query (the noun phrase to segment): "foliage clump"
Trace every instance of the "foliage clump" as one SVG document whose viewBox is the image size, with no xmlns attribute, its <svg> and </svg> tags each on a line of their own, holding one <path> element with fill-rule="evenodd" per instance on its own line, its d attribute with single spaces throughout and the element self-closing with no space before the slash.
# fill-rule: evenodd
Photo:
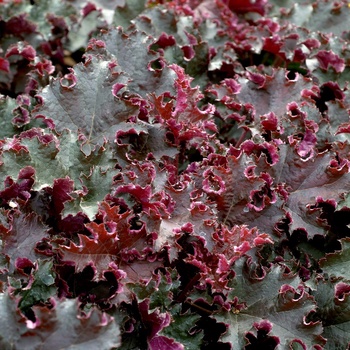
<svg viewBox="0 0 350 350">
<path fill-rule="evenodd" d="M 1 239 L 0 322 L 0 344 L 3 349 L 75 348 L 175 350 L 188 349 L 347 349 L 350 345 L 350 278 L 348 266 L 350 262 L 350 139 L 350 104 L 348 83 L 350 59 L 349 1 L 199 0 L 92 2 L 48 0 L 26 1 L 0 1 L 0 235 Z"/>
</svg>

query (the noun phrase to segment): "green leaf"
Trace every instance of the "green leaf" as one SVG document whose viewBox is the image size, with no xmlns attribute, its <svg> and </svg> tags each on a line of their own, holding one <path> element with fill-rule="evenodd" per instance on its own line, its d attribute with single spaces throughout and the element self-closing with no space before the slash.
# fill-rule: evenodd
<svg viewBox="0 0 350 350">
<path fill-rule="evenodd" d="M 16 100 L 11 98 L 7 96 L 5 97 L 0 95 L 0 139 L 2 139 L 6 137 L 11 137 L 18 132 L 17 128 L 12 124 L 13 112 L 13 110 L 17 107 Z"/>
<path fill-rule="evenodd" d="M 85 48 L 92 33 L 97 27 L 102 27 L 101 15 L 99 11 L 91 11 L 90 13 L 81 19 L 79 23 L 75 24 L 74 22 L 68 35 L 69 44 L 68 49 L 72 52 L 74 52 L 81 48 Z"/>
<path fill-rule="evenodd" d="M 320 266 L 325 274 L 326 272 L 330 276 L 348 281 L 350 281 L 350 271 L 349 267 L 350 261 L 350 238 L 341 239 L 342 249 L 334 253 L 330 253 L 326 255 L 326 257 L 320 260 Z"/>
<path fill-rule="evenodd" d="M 35 170 L 35 182 L 33 187 L 35 190 L 39 190 L 44 187 L 50 186 L 55 178 L 64 177 L 68 174 L 57 161 L 56 157 L 59 151 L 56 146 L 55 142 L 53 141 L 46 143 L 41 142 L 37 136 L 32 138 L 24 138 L 20 141 L 20 145 L 23 146 L 19 151 L 12 149 L 7 150 L 2 153 L 2 163 L 0 166 L 1 171 L 0 180 L 2 183 L 7 175 L 17 179 L 20 170 L 27 166 L 32 166 Z M 56 169 L 53 173 L 52 169 Z"/>
<path fill-rule="evenodd" d="M 0 295 L 0 348 L 6 350 L 17 349 L 36 350 L 42 348 L 55 350 L 58 349 L 83 349 L 87 350 L 104 349 L 113 349 L 118 348 L 121 344 L 119 327 L 113 318 L 103 313 L 94 306 L 88 314 L 84 314 L 79 311 L 79 306 L 76 300 L 55 300 L 52 308 L 40 306 L 34 306 L 33 308 L 36 318 L 35 322 L 28 322 L 16 309 L 16 302 L 5 293 Z"/>
<path fill-rule="evenodd" d="M 337 208 L 337 210 L 340 210 L 346 207 L 346 208 L 350 208 L 350 193 L 346 193 L 348 194 L 344 194 L 343 199 L 344 200 L 339 201 Z"/>
<path fill-rule="evenodd" d="M 26 215 L 17 211 L 11 215 L 11 219 L 9 220 L 10 226 L 9 230 L 1 235 L 3 246 L 2 252 L 6 255 L 9 261 L 9 265 L 8 268 L 10 273 L 14 273 L 16 262 L 17 258 L 25 258 L 29 260 L 33 263 L 37 260 L 37 255 L 35 252 L 36 243 L 46 237 L 48 228 L 41 222 L 38 216 L 33 213 Z"/>
<path fill-rule="evenodd" d="M 293 6 L 291 11 L 287 12 L 287 16 L 281 16 L 298 26 L 307 28 L 310 31 L 315 32 L 320 31 L 324 33 L 332 33 L 335 35 L 340 37 L 343 32 L 348 30 L 347 23 L 348 17 L 349 15 L 347 3 L 340 3 L 340 6 L 336 6 L 333 2 L 322 0 L 316 1 L 315 6 L 303 0 L 302 1 L 298 1 L 300 4 L 293 2 Z M 291 3 L 288 4 L 290 7 Z"/>
<path fill-rule="evenodd" d="M 107 143 L 100 147 L 96 147 L 87 157 L 81 150 L 81 143 L 78 139 L 77 134 L 68 130 L 63 130 L 59 138 L 60 143 L 59 148 L 59 152 L 56 157 L 60 167 L 64 169 L 63 176 L 69 176 L 74 181 L 76 189 L 82 189 L 82 182 L 81 184 L 82 175 L 89 176 L 91 173 L 92 169 L 98 167 L 103 172 L 115 167 L 116 163 L 121 159 L 113 154 L 113 150 L 111 144 Z"/>
<path fill-rule="evenodd" d="M 2 159 L 0 180 L 2 183 L 8 175 L 15 179 L 23 168 L 27 166 L 32 166 L 35 170 L 35 182 L 33 186 L 34 190 L 39 190 L 43 188 L 52 186 L 55 179 L 68 177 L 74 181 L 75 189 L 76 192 L 72 193 L 73 200 L 66 203 L 65 211 L 65 215 L 71 214 L 75 214 L 81 211 L 85 213 L 92 219 L 97 212 L 98 204 L 113 189 L 113 177 L 119 172 L 115 168 L 116 162 L 121 158 L 114 156 L 110 143 L 106 143 L 92 150 L 87 157 L 81 150 L 81 145 L 76 134 L 65 129 L 55 142 L 43 143 L 38 137 L 26 138 L 23 137 L 20 142 L 22 149 L 18 150 L 11 149 L 5 150 L 2 154 Z M 55 143 L 59 140 L 59 146 Z"/>
<path fill-rule="evenodd" d="M 214 315 L 216 320 L 223 322 L 228 326 L 227 331 L 221 338 L 222 341 L 231 343 L 234 349 L 243 349 L 245 345 L 245 337 L 246 333 L 252 331 L 257 325 L 266 320 L 272 324 L 272 330 L 269 335 L 278 337 L 280 341 L 281 346 L 286 349 L 290 346 L 297 340 L 302 341 L 308 349 L 317 344 L 323 344 L 323 340 L 321 336 L 322 331 L 322 327 L 320 323 L 315 323 L 307 324 L 304 319 L 316 306 L 312 298 L 305 290 L 298 277 L 285 274 L 280 266 L 273 265 L 270 270 L 265 270 L 261 278 L 257 273 L 256 266 L 248 259 L 245 263 L 244 259 L 240 259 L 235 263 L 234 268 L 236 276 L 233 282 L 234 289 L 230 295 L 231 299 L 239 298 L 234 302 L 238 306 L 227 312 L 221 312 L 217 315 Z"/>
<path fill-rule="evenodd" d="M 123 6 L 117 6 L 115 10 L 113 21 L 114 26 L 121 26 L 125 28 L 127 28 L 131 25 L 131 21 L 141 13 L 144 11 L 145 7 L 145 1 L 135 0 L 125 0 L 125 2 Z"/>
<path fill-rule="evenodd" d="M 9 176 L 14 179 L 17 178 L 21 169 L 28 165 L 31 165 L 31 160 L 29 155 L 26 151 L 22 149 L 17 152 L 12 149 L 8 150 L 2 152 L 1 156 L 1 160 L 2 164 L 0 164 L 0 180 L 1 186 L 4 182 L 7 176 Z"/>
<path fill-rule="evenodd" d="M 6 20 L 12 17 L 17 15 L 24 14 L 27 16 L 28 20 L 35 24 L 38 28 L 37 30 L 45 40 L 49 40 L 52 36 L 52 31 L 51 33 L 52 26 L 49 20 L 50 14 L 58 17 L 62 17 L 69 25 L 71 22 L 71 20 L 77 13 L 76 9 L 70 3 L 66 1 L 54 0 L 35 0 L 33 4 L 28 2 L 14 3 L 6 8 L 2 9 L 0 7 L 0 14 L 2 18 Z"/>
<path fill-rule="evenodd" d="M 56 130 L 60 133 L 65 129 L 69 129 L 74 132 L 81 132 L 84 136 L 84 143 L 87 149 L 84 153 L 88 156 L 95 145 L 102 146 L 105 142 L 105 138 L 113 142 L 115 138 L 116 131 L 125 129 L 126 120 L 137 112 L 137 108 L 129 102 L 113 95 L 112 91 L 114 84 L 118 84 L 127 85 L 128 79 L 122 71 L 119 65 L 112 61 L 91 56 L 85 64 L 81 63 L 76 65 L 71 73 L 60 79 L 52 80 L 49 86 L 45 87 L 40 94 L 45 103 L 32 114 L 35 116 L 43 115 L 54 122 Z"/>
<path fill-rule="evenodd" d="M 39 302 L 46 302 L 48 298 L 52 296 L 56 293 L 55 280 L 55 275 L 52 268 L 54 263 L 49 259 L 45 260 L 40 260 L 40 259 L 36 261 L 38 262 L 37 270 L 33 274 L 33 281 L 26 287 L 22 289 L 19 293 L 21 295 L 21 299 L 18 306 L 21 310 L 25 311 L 27 310 Z"/>
<path fill-rule="evenodd" d="M 350 67 L 346 66 L 344 70 L 340 73 L 336 73 L 334 69 L 323 70 L 320 68 L 318 68 L 312 72 L 312 75 L 316 77 L 319 81 L 320 85 L 328 82 L 331 81 L 337 82 L 338 85 L 342 88 L 343 88 L 348 85 L 350 71 Z"/>
<path fill-rule="evenodd" d="M 35 180 L 34 189 L 38 190 L 44 187 L 49 186 L 53 183 L 54 179 L 60 177 L 64 177 L 64 173 L 62 167 L 60 167 L 56 159 L 58 152 L 55 142 L 45 143 L 40 142 L 38 138 L 36 137 L 29 139 L 22 139 L 21 144 L 25 145 L 29 152 L 30 162 L 28 162 L 28 165 L 32 165 L 35 170 Z M 56 171 L 52 172 L 53 167 Z M 46 165 L 50 164 L 50 166 Z"/>
<path fill-rule="evenodd" d="M 161 70 L 155 70 L 148 68 L 152 61 L 157 61 L 161 56 L 148 48 L 155 40 L 143 32 L 135 30 L 128 34 L 124 33 L 121 27 L 115 30 L 112 30 L 102 35 L 100 39 L 104 41 L 106 45 L 106 51 L 115 57 L 121 69 L 129 79 L 127 87 L 130 95 L 138 94 L 145 98 L 149 93 L 154 93 L 158 96 L 168 91 L 171 95 L 175 95 L 174 87 L 175 75 L 174 71 L 165 65 Z"/>
<path fill-rule="evenodd" d="M 312 315 L 311 321 L 318 320 L 322 320 L 324 327 L 324 331 L 322 336 L 327 339 L 326 349 L 332 350 L 341 349 L 346 349 L 349 343 L 350 325 L 350 285 L 343 283 L 344 282 L 337 283 L 333 281 L 319 281 L 317 288 L 312 294 L 314 297 L 317 304 L 317 308 L 315 314 Z"/>
<path fill-rule="evenodd" d="M 177 342 L 183 344 L 186 350 L 197 350 L 201 348 L 201 346 L 204 334 L 202 333 L 197 333 L 191 334 L 190 332 L 200 318 L 199 314 L 192 314 L 189 312 L 181 313 L 181 305 L 177 305 L 171 309 L 172 321 L 169 326 L 163 329 L 160 333 L 160 335 L 164 335 L 170 338 L 172 338 Z"/>
<path fill-rule="evenodd" d="M 177 271 L 175 270 L 170 271 L 168 270 L 166 275 L 158 273 L 156 280 L 151 280 L 148 284 L 144 285 L 140 284 L 128 284 L 128 288 L 135 293 L 137 297 L 139 302 L 140 302 L 146 299 L 150 299 L 150 303 L 149 307 L 151 312 L 154 308 L 159 308 L 162 313 L 169 309 L 174 300 L 174 295 L 178 294 L 178 289 L 180 285 L 179 277 Z"/>
<path fill-rule="evenodd" d="M 87 188 L 87 194 L 82 196 L 78 195 L 75 196 L 75 200 L 70 202 L 65 202 L 65 207 L 63 212 L 64 216 L 71 214 L 75 215 L 76 214 L 81 211 L 88 215 L 91 221 L 93 220 L 98 211 L 99 203 L 104 199 L 107 194 L 111 192 L 113 185 L 113 177 L 117 174 L 117 170 L 109 168 L 105 169 L 99 166 L 97 166 L 92 168 L 90 174 L 88 175 L 83 174 L 81 178 L 82 184 Z M 72 194 L 73 197 L 76 194 Z"/>
<path fill-rule="evenodd" d="M 8 292 L 0 293 L 0 348 L 5 350 L 9 350 L 14 349 L 14 344 L 17 344 L 27 331 L 27 329 L 24 316 L 20 312 L 17 307 L 17 300 L 10 296 Z"/>
<path fill-rule="evenodd" d="M 263 115 L 272 112 L 279 116 L 283 116 L 286 111 L 287 104 L 291 102 L 301 102 L 303 99 L 301 93 L 304 89 L 312 89 L 312 81 L 300 75 L 293 81 L 287 79 L 285 69 L 279 68 L 273 72 L 271 79 L 266 79 L 266 82 L 261 87 L 246 78 L 240 78 L 238 81 L 242 87 L 240 93 L 237 97 L 240 103 L 250 103 L 254 106 L 257 115 Z"/>
</svg>

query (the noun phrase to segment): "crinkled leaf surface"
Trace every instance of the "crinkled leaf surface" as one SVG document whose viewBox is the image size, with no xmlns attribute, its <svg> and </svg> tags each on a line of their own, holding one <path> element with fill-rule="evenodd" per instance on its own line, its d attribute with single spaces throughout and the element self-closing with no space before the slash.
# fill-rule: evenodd
<svg viewBox="0 0 350 350">
<path fill-rule="evenodd" d="M 70 51 L 74 52 L 80 49 L 85 47 L 90 37 L 92 31 L 96 28 L 103 26 L 104 22 L 100 19 L 101 15 L 99 11 L 92 11 L 85 16 L 85 17 L 81 19 L 79 23 L 74 23 L 72 26 L 68 36 L 70 43 L 69 47 Z"/>
<path fill-rule="evenodd" d="M 151 281 L 147 284 L 143 285 L 137 284 L 129 284 L 128 287 L 136 295 L 139 302 L 149 298 L 150 302 L 149 306 L 151 310 L 158 308 L 163 312 L 169 308 L 171 308 L 171 304 L 175 295 L 177 294 L 180 283 L 178 279 L 178 275 L 175 270 L 171 271 L 168 270 L 165 275 L 157 273 L 157 279 Z"/>
<path fill-rule="evenodd" d="M 35 183 L 34 188 L 39 189 L 52 184 L 54 179 L 63 175 L 63 169 L 60 167 L 55 158 L 58 152 L 55 142 L 43 143 L 36 137 L 28 139 L 23 139 L 21 143 L 25 146 L 29 152 L 25 157 L 30 159 L 29 164 L 33 166 L 36 170 L 35 175 Z M 44 165 L 45 163 L 55 167 L 55 173 L 53 173 L 50 167 Z M 16 162 L 21 161 L 21 158 L 16 156 Z"/>
<path fill-rule="evenodd" d="M 257 226 L 261 231 L 270 232 L 274 229 L 275 224 L 282 218 L 285 213 L 289 214 L 292 219 L 290 230 L 304 229 L 310 238 L 318 234 L 324 234 L 325 230 L 320 224 L 317 218 L 311 212 L 309 208 L 315 205 L 317 198 L 331 198 L 337 201 L 350 190 L 349 173 L 340 169 L 332 169 L 331 162 L 334 156 L 331 152 L 324 152 L 303 161 L 291 145 L 279 145 L 277 164 L 269 164 L 262 154 L 259 159 L 242 155 L 238 159 L 232 156 L 232 162 L 240 164 L 229 172 L 222 173 L 218 172 L 224 181 L 228 191 L 218 198 L 219 207 L 224 221 L 231 224 L 241 224 L 248 221 L 252 227 Z M 256 176 L 248 176 L 245 172 L 248 166 L 253 166 Z M 273 182 L 272 186 L 265 182 L 263 173 L 269 173 Z M 232 180 L 232 176 L 236 179 L 238 175 L 242 179 L 238 182 Z M 256 197 L 259 192 L 259 205 L 257 206 Z"/>
<path fill-rule="evenodd" d="M 81 144 L 78 139 L 78 137 L 75 133 L 68 130 L 63 130 L 60 136 L 59 152 L 57 154 L 55 158 L 58 167 L 63 169 L 64 176 L 69 176 L 74 182 L 75 188 L 81 190 L 83 185 L 90 187 L 89 185 L 85 183 L 85 180 L 90 179 L 91 183 L 93 182 L 90 175 L 99 171 L 109 173 L 119 160 L 113 153 L 112 146 L 108 143 L 106 143 L 92 151 L 89 156 L 84 154 L 81 149 Z"/>
<path fill-rule="evenodd" d="M 63 260 L 68 261 L 73 261 L 78 272 L 83 270 L 86 266 L 91 265 L 95 267 L 97 272 L 98 277 L 103 276 L 103 271 L 108 269 L 109 264 L 115 260 L 119 252 L 117 232 L 115 231 L 111 233 L 107 232 L 103 224 L 98 225 L 91 222 L 89 226 L 94 235 L 94 238 L 89 238 L 83 235 L 79 235 L 80 245 L 76 245 L 75 243 L 71 243 L 69 247 L 65 246 L 61 246 L 60 249 L 63 254 Z"/>
<path fill-rule="evenodd" d="M 111 61 L 95 57 L 93 57 L 84 64 L 77 64 L 72 72 L 59 80 L 55 80 L 40 93 L 43 100 L 43 105 L 34 114 L 34 116 L 43 115 L 47 118 L 53 120 L 57 131 L 61 132 L 65 129 L 70 129 L 71 131 L 80 132 L 85 136 L 87 144 L 92 146 L 97 145 L 102 146 L 105 138 L 113 141 L 117 130 L 124 129 L 126 120 L 136 112 L 137 108 L 121 99 L 113 97 L 112 88 L 114 84 L 127 84 L 128 80 L 117 65 Z M 87 155 L 91 153 L 86 151 Z"/>
<path fill-rule="evenodd" d="M 350 306 L 349 295 L 350 287 L 348 283 L 340 282 L 320 281 L 317 285 L 316 291 L 312 293 L 318 306 L 315 313 L 311 319 L 316 320 L 318 319 L 324 321 L 324 330 L 323 337 L 327 339 L 326 347 L 329 349 L 346 348 L 349 343 L 349 339 L 348 335 L 350 330 Z"/>
<path fill-rule="evenodd" d="M 0 344 L 3 349 L 9 349 L 13 347 L 13 344 L 21 344 L 25 338 L 24 338 L 28 330 L 26 324 L 26 318 L 22 315 L 17 307 L 17 301 L 7 293 L 0 293 L 0 315 L 1 313 L 0 322 Z"/>
<path fill-rule="evenodd" d="M 91 151 L 87 157 L 81 150 L 81 144 L 78 140 L 76 134 L 66 130 L 64 130 L 59 140 L 59 146 L 55 139 L 46 143 L 45 138 L 50 135 L 41 135 L 33 137 L 26 137 L 32 135 L 23 135 L 21 141 L 18 146 L 7 150 L 2 153 L 3 164 L 0 167 L 3 171 L 5 175 L 17 178 L 26 166 L 35 169 L 33 189 L 38 190 L 47 187 L 51 187 L 57 178 L 65 178 L 67 175 L 74 183 L 71 201 L 66 204 L 64 215 L 75 214 L 82 211 L 92 219 L 97 212 L 98 204 L 113 189 L 113 177 L 119 172 L 114 168 L 118 159 L 113 153 L 109 142 Z M 11 145 L 11 140 L 7 142 Z M 73 190 L 77 191 L 73 195 Z M 54 167 L 55 172 L 51 171 Z M 5 181 L 4 177 L 1 181 Z"/>
<path fill-rule="evenodd" d="M 214 231 L 214 225 L 209 223 L 205 219 L 214 221 L 216 217 L 214 212 L 208 207 L 201 208 L 199 203 L 195 203 L 191 204 L 190 194 L 193 189 L 193 183 L 188 183 L 180 189 L 170 189 L 168 193 L 174 201 L 175 206 L 171 212 L 170 217 L 165 217 L 161 219 L 159 229 L 159 234 L 155 242 L 155 247 L 156 251 L 160 251 L 164 247 L 169 247 L 169 256 L 171 261 L 176 258 L 181 248 L 176 242 L 180 235 L 178 234 L 183 226 L 189 223 L 193 226 L 193 232 L 195 235 L 203 237 L 206 241 L 208 248 L 212 248 L 212 238 L 211 236 Z"/>
<path fill-rule="evenodd" d="M 75 200 L 66 204 L 64 210 L 64 215 L 75 214 L 81 211 L 85 213 L 91 219 L 93 219 L 98 209 L 99 204 L 111 190 L 113 186 L 113 178 L 117 172 L 113 169 L 110 168 L 104 169 L 100 167 L 93 167 L 89 175 L 83 174 L 81 178 L 82 180 L 82 184 L 86 186 L 87 192 L 84 196 L 80 197 L 79 193 L 76 197 Z"/>
<path fill-rule="evenodd" d="M 12 135 L 16 133 L 16 128 L 12 123 L 13 115 L 13 111 L 17 106 L 15 100 L 9 97 L 4 97 L 0 96 L 0 138 L 9 137 L 14 136 Z"/>
<path fill-rule="evenodd" d="M 117 264 L 123 265 L 123 269 L 128 273 L 131 282 L 134 275 L 138 278 L 144 274 L 145 276 L 153 271 L 154 268 L 151 262 L 143 261 L 141 254 L 142 250 L 147 247 L 145 242 L 147 233 L 143 228 L 137 231 L 131 230 L 129 222 L 132 218 L 129 211 L 122 214 L 118 214 L 118 207 L 110 208 L 106 202 L 101 202 L 101 210 L 105 211 L 105 223 L 98 224 L 94 222 L 85 225 L 94 237 L 90 238 L 84 235 L 79 235 L 80 244 L 78 245 L 72 242 L 67 246 L 60 245 L 60 251 L 62 252 L 64 261 L 71 261 L 75 263 L 76 271 L 82 271 L 86 266 L 90 265 L 96 270 L 96 278 L 103 278 L 103 272 L 109 268 L 113 262 Z M 140 262 L 133 258 L 132 261 L 132 267 L 128 267 L 129 265 L 127 257 L 128 251 L 139 257 Z M 125 258 L 124 262 L 122 258 L 122 253 Z"/>
<path fill-rule="evenodd" d="M 348 14 L 348 7 L 346 1 L 340 2 L 337 7 L 335 3 L 324 0 L 318 0 L 314 6 L 303 1 L 300 3 L 294 3 L 286 18 L 293 23 L 297 24 L 298 26 L 305 27 L 314 32 L 319 31 L 330 33 L 340 36 L 344 31 L 348 31 L 348 27 L 345 25 Z"/>
<path fill-rule="evenodd" d="M 257 227 L 261 232 L 272 234 L 274 225 L 284 214 L 282 207 L 283 202 L 277 195 L 272 203 L 270 194 L 265 193 L 265 188 L 269 186 L 261 176 L 247 176 L 246 170 L 254 166 L 254 159 L 242 153 L 238 157 L 230 155 L 226 157 L 227 161 L 227 166 L 223 167 L 213 167 L 213 172 L 218 178 L 213 184 L 222 180 L 226 189 L 219 194 L 212 193 L 211 197 L 215 198 L 217 204 L 219 221 L 229 226 L 247 224 L 252 228 Z M 266 199 L 263 198 L 259 204 L 260 208 L 254 209 L 251 205 L 254 201 L 252 197 L 255 193 L 267 194 Z M 203 180 L 200 176 L 197 186 L 203 186 Z M 208 168 L 205 166 L 203 170 Z"/>
<path fill-rule="evenodd" d="M 142 13 L 145 8 L 145 4 L 144 1 L 132 0 L 123 0 L 125 1 L 120 1 L 120 4 L 116 7 L 113 19 L 113 24 L 116 26 L 121 26 L 127 29 L 130 25 L 132 20 L 136 17 L 141 13 Z"/>
<path fill-rule="evenodd" d="M 125 0 L 114 0 L 110 1 L 100 0 L 93 0 L 87 4 L 86 3 L 85 1 L 81 0 L 76 0 L 72 3 L 77 9 L 81 10 L 83 8 L 87 13 L 90 8 L 95 9 L 99 12 L 101 12 L 103 16 L 108 23 L 108 24 L 112 24 L 113 16 L 118 7 L 126 5 L 125 4 Z"/>
<path fill-rule="evenodd" d="M 32 166 L 35 170 L 35 177 L 34 175 L 35 182 L 33 187 L 36 191 L 43 187 L 51 185 L 54 179 L 58 177 L 63 177 L 68 174 L 57 161 L 56 158 L 58 151 L 56 144 L 52 139 L 47 142 L 39 139 L 39 138 L 35 136 L 33 137 L 23 137 L 21 141 L 8 140 L 8 147 L 2 154 L 3 163 L 0 167 L 4 173 L 14 178 L 18 176 L 16 175 L 26 166 Z M 51 167 L 55 168 L 55 173 L 53 173 Z M 50 163 L 50 167 L 46 166 Z"/>
<path fill-rule="evenodd" d="M 0 283 L 0 347 L 6 349 L 72 348 L 170 349 L 246 348 L 303 349 L 344 349 L 348 347 L 350 278 L 348 273 L 349 223 L 349 58 L 348 1 L 307 0 L 231 1 L 140 1 L 131 0 L 13 1 L 3 0 L 0 9 L 0 177 L 1 278 Z M 84 56 L 82 49 L 91 35 L 101 29 L 101 34 L 90 40 Z M 121 316 L 119 323 L 99 310 Z M 111 28 L 106 25 L 112 22 L 125 28 Z M 81 304 L 65 299 L 78 297 Z"/>
<path fill-rule="evenodd" d="M 49 39 L 52 34 L 51 32 L 52 26 L 50 22 L 50 15 L 59 17 L 64 18 L 71 24 L 70 17 L 76 15 L 76 11 L 72 5 L 69 2 L 56 0 L 53 1 L 49 0 L 41 0 L 34 4 L 30 4 L 25 2 L 15 3 L 14 6 L 9 6 L 6 10 L 6 6 L 4 9 L 4 13 L 0 13 L 5 19 L 24 14 L 28 16 L 28 20 L 37 27 L 38 32 L 39 32 L 43 35 L 45 39 Z M 21 21 L 18 22 L 22 25 Z"/>
<path fill-rule="evenodd" d="M 25 258 L 34 263 L 39 256 L 35 253 L 35 247 L 38 241 L 47 236 L 47 228 L 40 220 L 38 216 L 33 213 L 26 215 L 17 211 L 15 211 L 10 218 L 10 229 L 4 234 L 2 234 L 3 248 L 3 253 L 9 258 L 9 270 L 12 274 L 16 265 L 16 260 L 20 258 Z"/>
<path fill-rule="evenodd" d="M 58 349 L 64 347 L 68 348 L 81 347 L 87 350 L 106 347 L 109 348 L 118 347 L 120 344 L 120 331 L 118 326 L 111 317 L 94 308 L 86 315 L 77 316 L 77 302 L 74 300 L 57 301 L 55 309 L 49 310 L 42 308 L 37 310 L 37 316 L 40 321 L 42 327 L 36 328 L 37 334 L 43 340 L 42 344 L 46 347 L 52 349 Z"/>
<path fill-rule="evenodd" d="M 130 80 L 127 87 L 130 94 L 138 94 L 145 98 L 147 93 L 154 93 L 158 96 L 166 92 L 174 94 L 174 83 L 175 73 L 163 63 L 161 69 L 152 69 L 151 62 L 159 60 L 160 56 L 148 48 L 154 41 L 151 37 L 140 31 L 134 30 L 130 33 L 124 33 L 121 27 L 115 30 L 112 30 L 101 36 L 101 40 L 105 41 L 105 48 L 117 61 L 122 70 Z"/>
<path fill-rule="evenodd" d="M 322 332 L 322 327 L 320 323 L 306 323 L 304 318 L 316 307 L 312 297 L 308 294 L 300 284 L 300 278 L 293 276 L 284 274 L 281 268 L 274 266 L 271 270 L 264 272 L 263 278 L 255 275 L 254 266 L 247 261 L 247 266 L 243 258 L 236 262 L 235 266 L 236 276 L 234 282 L 234 289 L 231 293 L 231 297 L 237 297 L 239 302 L 245 305 L 215 317 L 228 325 L 228 329 L 222 338 L 222 341 L 229 342 L 233 348 L 243 348 L 245 344 L 245 337 L 246 333 L 252 330 L 255 325 L 267 320 L 272 323 L 272 330 L 270 334 L 278 337 L 280 344 L 277 348 L 282 349 L 286 348 L 296 341 L 301 341 L 308 349 L 317 344 L 323 345 L 324 341 L 320 336 Z"/>
<path fill-rule="evenodd" d="M 204 88 L 208 82 L 207 72 L 209 60 L 211 59 L 209 52 L 209 45 L 216 48 L 225 42 L 222 38 L 223 32 L 218 35 L 217 25 L 210 21 L 201 22 L 197 24 L 192 16 L 180 15 L 175 11 L 164 11 L 159 7 L 153 7 L 146 10 L 139 16 L 132 21 L 138 29 L 151 35 L 157 39 L 154 48 L 160 46 L 163 57 L 170 63 L 174 63 L 184 68 L 186 72 L 195 78 L 195 85 L 199 84 Z M 202 11 L 206 11 L 205 4 L 203 9 L 198 9 L 198 12 Z"/>
<path fill-rule="evenodd" d="M 241 86 L 241 92 L 237 97 L 241 103 L 249 103 L 253 105 L 257 115 L 257 117 L 272 112 L 280 116 L 287 112 L 286 107 L 289 102 L 298 102 L 302 100 L 301 93 L 303 89 L 310 89 L 312 85 L 311 79 L 308 79 L 298 74 L 294 80 L 290 80 L 287 76 L 287 72 L 283 69 L 273 70 L 271 74 L 257 80 L 251 76 L 247 78 L 242 78 L 238 80 Z"/>
<path fill-rule="evenodd" d="M 9 349 L 13 347 L 34 350 L 42 347 L 49 348 L 53 350 L 65 349 L 82 348 L 92 350 L 98 348 L 111 348 L 120 346 L 120 331 L 118 326 L 111 317 L 94 308 L 86 315 L 79 315 L 77 300 L 55 300 L 53 309 L 38 306 L 33 308 L 37 319 L 35 323 L 26 325 L 23 317 L 15 313 L 13 309 L 15 301 L 10 298 L 7 293 L 0 295 L 1 301 L 1 320 L 0 341 L 4 349 Z"/>
<path fill-rule="evenodd" d="M 67 174 L 55 158 L 59 151 L 54 138 L 44 133 L 40 132 L 36 129 L 33 129 L 31 134 L 24 134 L 21 139 L 7 139 L 3 148 L 1 169 L 3 172 L 1 181 L 4 181 L 6 175 L 15 178 L 22 169 L 29 166 L 34 169 L 34 177 L 35 181 L 33 186 L 35 190 L 39 190 L 44 187 L 52 184 L 53 180 L 58 177 L 63 177 Z M 55 173 L 53 173 L 51 167 L 46 166 L 43 164 L 51 164 L 51 166 L 55 168 Z"/>
<path fill-rule="evenodd" d="M 347 238 L 341 240 L 342 250 L 327 254 L 325 258 L 321 259 L 320 264 L 324 272 L 326 272 L 328 275 L 343 279 L 350 282 L 350 275 L 348 265 L 349 267 L 350 255 L 350 240 Z"/>
<path fill-rule="evenodd" d="M 173 339 L 184 346 L 184 348 L 190 350 L 194 350 L 199 349 L 202 343 L 203 337 L 203 333 L 197 333 L 191 334 L 191 330 L 200 317 L 196 314 L 186 313 L 181 313 L 180 307 L 174 307 L 171 311 L 172 321 L 170 325 L 162 330 L 161 335 L 164 335 Z"/>
<path fill-rule="evenodd" d="M 55 281 L 55 275 L 53 271 L 53 262 L 48 259 L 44 260 L 38 260 L 37 266 L 35 271 L 33 274 L 33 280 L 29 284 L 29 285 L 19 291 L 21 298 L 18 305 L 21 310 L 26 311 L 34 305 L 40 302 L 44 303 L 51 297 L 55 295 L 57 289 L 54 283 Z"/>
<path fill-rule="evenodd" d="M 329 198 L 339 201 L 341 195 L 350 191 L 349 179 L 350 174 L 336 171 L 332 172 L 330 168 L 330 161 L 333 156 L 329 153 L 320 154 L 312 159 L 305 161 L 296 158 L 294 152 L 289 148 L 283 147 L 280 154 L 283 158 L 277 167 L 276 172 L 276 181 L 287 184 L 290 194 L 286 203 L 286 210 L 291 214 L 293 221 L 291 228 L 296 229 L 303 228 L 308 232 L 309 238 L 321 233 L 319 223 L 316 222 L 308 212 L 307 206 L 316 204 L 316 197 Z"/>
<path fill-rule="evenodd" d="M 251 190 L 258 190 L 263 185 L 264 181 L 258 178 L 249 179 L 245 174 L 246 167 L 254 163 L 244 154 L 240 154 L 239 157 L 233 156 L 228 156 L 228 169 L 219 168 L 214 172 L 224 181 L 226 189 L 218 200 L 220 215 L 223 219 L 224 223 L 236 224 L 240 224 L 237 213 L 233 214 L 238 206 L 240 212 L 244 215 L 243 208 L 249 202 L 249 198 Z"/>
</svg>

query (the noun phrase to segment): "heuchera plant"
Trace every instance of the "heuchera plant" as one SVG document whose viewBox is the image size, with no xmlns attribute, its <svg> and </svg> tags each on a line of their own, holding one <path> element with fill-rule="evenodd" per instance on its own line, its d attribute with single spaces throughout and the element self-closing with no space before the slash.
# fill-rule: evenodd
<svg viewBox="0 0 350 350">
<path fill-rule="evenodd" d="M 349 4 L 347 0 L 239 0 L 170 0 L 126 0 L 102 1 L 18 0 L 0 2 L 0 277 L 0 349 L 139 349 L 143 350 L 276 349 L 348 349 L 350 345 L 350 146 L 349 94 L 350 58 Z"/>
</svg>

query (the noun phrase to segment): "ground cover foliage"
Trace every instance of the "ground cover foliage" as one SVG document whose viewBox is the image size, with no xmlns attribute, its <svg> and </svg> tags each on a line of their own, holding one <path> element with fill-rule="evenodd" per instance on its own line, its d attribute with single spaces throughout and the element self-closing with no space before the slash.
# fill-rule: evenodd
<svg viewBox="0 0 350 350">
<path fill-rule="evenodd" d="M 350 60 L 349 1 L 229 0 L 180 0 L 50 1 L 0 1 L 0 277 L 0 349 L 173 349 L 247 349 L 348 349 L 350 345 L 350 147 L 349 94 Z"/>
</svg>

